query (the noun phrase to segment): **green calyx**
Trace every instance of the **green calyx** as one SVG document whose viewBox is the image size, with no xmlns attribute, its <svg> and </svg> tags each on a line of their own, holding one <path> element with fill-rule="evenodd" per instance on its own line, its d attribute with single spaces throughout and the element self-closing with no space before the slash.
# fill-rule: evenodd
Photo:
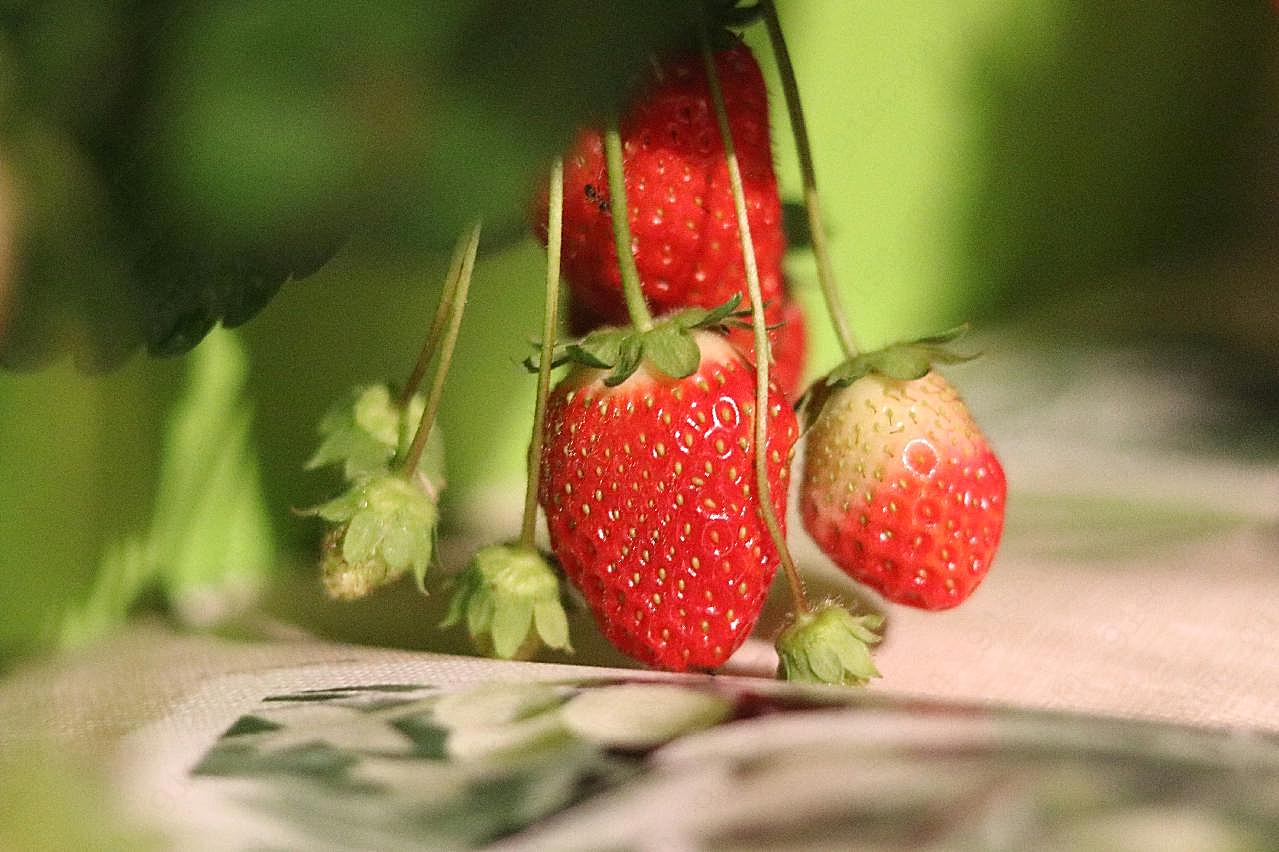
<svg viewBox="0 0 1279 852">
<path fill-rule="evenodd" d="M 379 586 L 392 582 L 411 568 L 419 589 L 425 593 L 425 576 L 433 555 L 438 511 L 435 500 L 418 485 L 392 473 L 384 472 L 354 484 L 340 496 L 303 513 L 321 517 L 335 525 L 325 536 L 322 571 L 326 587 L 333 597 L 345 599 L 361 597 Z"/>
<path fill-rule="evenodd" d="M 503 659 L 530 657 L 540 643 L 553 649 L 571 652 L 566 614 L 561 601 L 558 577 L 548 560 L 536 550 L 515 545 L 492 545 L 478 551 L 458 578 L 458 587 L 441 627 L 450 627 L 465 622 L 471 638 L 483 650 Z"/>
<path fill-rule="evenodd" d="M 881 349 L 859 354 L 842 363 L 808 389 L 797 403 L 797 407 L 804 407 L 806 427 L 815 422 L 834 390 L 847 387 L 867 375 L 875 374 L 902 381 L 916 380 L 928 374 L 936 364 L 952 364 L 970 361 L 978 356 L 955 352 L 949 345 L 967 333 L 969 326 L 964 324 L 939 334 L 904 342 L 893 343 Z"/>
<path fill-rule="evenodd" d="M 684 378 L 695 373 L 700 363 L 700 352 L 692 333 L 699 329 L 722 328 L 736 316 L 742 298 L 738 295 L 713 309 L 690 308 L 662 317 L 646 332 L 632 327 L 599 329 L 578 340 L 555 347 L 552 363 L 556 367 L 568 363 L 576 363 L 590 368 L 610 371 L 603 383 L 613 388 L 625 381 L 645 362 L 661 373 L 676 379 Z M 525 367 L 534 373 L 538 368 L 538 361 L 531 357 L 525 361 Z"/>
<path fill-rule="evenodd" d="M 825 386 L 846 387 L 867 374 L 876 373 L 895 379 L 906 381 L 921 378 L 931 370 L 934 364 L 960 363 L 972 360 L 977 356 L 957 353 L 948 346 L 968 332 L 968 325 L 964 324 L 940 334 L 905 342 L 894 343 L 879 350 L 859 354 L 840 365 L 829 373 L 824 382 Z"/>
<path fill-rule="evenodd" d="M 306 464 L 308 470 L 339 464 L 347 481 L 359 481 L 388 471 L 407 450 L 425 406 L 423 395 L 415 394 L 405 407 L 399 403 L 385 383 L 353 388 L 348 396 L 329 410 L 321 419 L 318 429 L 321 436 L 320 446 Z M 443 441 L 433 430 L 418 470 L 432 490 L 443 487 L 444 471 Z"/>
<path fill-rule="evenodd" d="M 776 646 L 779 657 L 778 677 L 789 681 L 862 686 L 880 675 L 872 660 L 870 646 L 882 639 L 875 631 L 882 627 L 883 618 L 876 614 L 854 616 L 840 604 L 830 602 L 811 612 L 803 613 L 777 637 Z"/>
</svg>

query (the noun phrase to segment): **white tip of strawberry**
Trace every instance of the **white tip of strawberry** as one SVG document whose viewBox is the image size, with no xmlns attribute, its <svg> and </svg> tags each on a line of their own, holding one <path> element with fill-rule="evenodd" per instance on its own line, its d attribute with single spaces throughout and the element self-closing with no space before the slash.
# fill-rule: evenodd
<svg viewBox="0 0 1279 852">
<path fill-rule="evenodd" d="M 482 650 L 502 659 L 529 658 L 540 644 L 552 649 L 571 652 L 566 614 L 561 602 L 557 574 L 544 556 L 535 550 L 512 545 L 492 545 L 477 552 L 459 577 L 458 588 L 451 602 L 449 611 L 441 626 L 450 627 L 465 621 L 471 638 Z"/>
<path fill-rule="evenodd" d="M 800 614 L 778 637 L 776 643 L 779 658 L 778 677 L 790 681 L 861 686 L 880 674 L 873 663 L 869 646 L 880 641 L 881 637 L 875 632 L 882 624 L 883 618 L 876 614 L 855 617 L 841 605 L 830 601 L 812 612 Z"/>
</svg>

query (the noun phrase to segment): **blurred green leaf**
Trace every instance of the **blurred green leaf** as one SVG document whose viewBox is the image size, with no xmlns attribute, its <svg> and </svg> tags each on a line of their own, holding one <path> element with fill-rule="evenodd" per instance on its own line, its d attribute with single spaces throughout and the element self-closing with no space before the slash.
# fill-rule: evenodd
<svg viewBox="0 0 1279 852">
<path fill-rule="evenodd" d="M 84 16 L 72 0 L 0 6 L 5 63 L 20 69 L 0 116 L 0 155 L 14 172 L 27 178 L 18 196 L 24 226 L 16 240 L 15 284 L 20 308 L 13 331 L 0 344 L 0 362 L 30 366 L 69 350 L 87 367 L 112 367 L 140 343 L 160 356 L 185 352 L 218 323 L 236 327 L 257 313 L 286 281 L 313 273 L 352 235 L 396 253 L 416 256 L 450 242 L 465 223 L 481 215 L 501 234 L 520 231 L 526 196 L 547 161 L 583 119 L 610 109 L 651 54 L 688 37 L 695 2 L 676 0 L 619 6 L 579 0 L 513 4 L 496 0 L 369 4 L 346 0 L 264 3 L 116 0 Z M 25 208 L 41 204 L 64 215 L 32 218 Z M 23 145 L 36 127 L 43 141 Z"/>
<path fill-rule="evenodd" d="M 150 525 L 144 533 L 127 533 L 107 546 L 85 602 L 72 607 L 62 622 L 61 637 L 64 644 L 80 644 L 123 622 L 143 594 L 155 587 L 185 622 L 207 626 L 242 608 L 256 596 L 275 560 L 275 544 L 249 432 L 252 411 L 242 397 L 248 364 L 242 346 L 230 333 L 215 334 L 189 361 L 187 386 L 168 418 Z"/>
</svg>

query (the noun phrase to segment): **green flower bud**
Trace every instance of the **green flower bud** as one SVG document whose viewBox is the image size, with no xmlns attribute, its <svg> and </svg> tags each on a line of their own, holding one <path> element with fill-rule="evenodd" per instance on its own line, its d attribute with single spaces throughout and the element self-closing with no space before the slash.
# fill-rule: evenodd
<svg viewBox="0 0 1279 852">
<path fill-rule="evenodd" d="M 831 602 L 824 605 L 814 612 L 800 614 L 778 637 L 776 645 L 779 656 L 778 677 L 790 681 L 861 686 L 880 675 L 871 658 L 870 645 L 879 642 L 881 638 L 875 631 L 884 623 L 882 617 L 876 614 L 855 617 L 839 604 Z"/>
<path fill-rule="evenodd" d="M 411 568 L 420 589 L 424 590 L 424 581 L 433 553 L 438 511 L 435 501 L 416 484 L 390 473 L 384 473 L 354 484 L 337 498 L 308 511 L 334 524 L 325 537 L 322 558 L 322 572 L 326 588 L 332 596 L 344 599 L 362 597 L 377 588 L 397 579 Z"/>
<path fill-rule="evenodd" d="M 548 560 L 537 551 L 512 545 L 493 545 L 479 550 L 458 578 L 458 587 L 441 627 L 450 627 L 465 621 L 471 637 L 482 650 L 504 659 L 528 658 L 541 643 L 552 649 L 571 651 L 566 614 L 561 602 L 558 577 Z"/>
<path fill-rule="evenodd" d="M 354 388 L 348 397 L 329 410 L 322 419 L 318 430 L 322 440 L 318 449 L 306 464 L 307 470 L 337 464 L 341 466 L 347 480 L 356 480 L 386 472 L 396 458 L 407 450 L 425 407 L 424 397 L 415 394 L 405 409 L 385 384 Z M 443 486 L 444 474 L 443 446 L 438 429 L 433 429 L 418 470 L 424 478 L 427 491 L 433 496 Z"/>
</svg>

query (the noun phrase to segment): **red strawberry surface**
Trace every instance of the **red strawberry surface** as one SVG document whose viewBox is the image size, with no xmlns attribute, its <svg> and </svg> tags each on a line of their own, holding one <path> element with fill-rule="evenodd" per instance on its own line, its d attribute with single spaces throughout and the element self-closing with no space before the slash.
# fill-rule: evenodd
<svg viewBox="0 0 1279 852">
<path fill-rule="evenodd" d="M 718 667 L 753 630 L 779 558 L 758 511 L 753 458 L 754 372 L 721 336 L 701 331 L 695 336 L 703 354 L 697 372 L 678 381 L 649 370 L 646 365 L 614 389 L 602 384 L 606 372 L 579 367 L 554 389 L 548 405 L 539 500 L 547 516 L 552 549 L 569 578 L 584 595 L 602 632 L 619 650 L 650 665 L 671 670 Z M 784 523 L 789 462 L 798 427 L 792 410 L 774 385 L 770 397 L 767 456 L 772 504 Z"/>
<path fill-rule="evenodd" d="M 634 257 L 646 299 L 657 314 L 688 306 L 714 307 L 741 293 L 745 302 L 745 271 L 727 167 L 701 56 L 695 52 L 664 62 L 629 106 L 619 123 Z M 745 44 L 716 52 L 715 58 L 744 185 L 748 215 L 765 302 L 777 300 L 782 290 L 781 261 L 784 250 L 781 210 L 770 145 L 767 94 L 759 66 Z M 566 160 L 562 267 L 565 280 L 582 304 L 614 325 L 625 321 L 619 267 L 613 238 L 606 167 L 600 130 L 582 130 Z M 532 221 L 545 244 L 546 198 L 543 194 L 532 213 Z"/>
<path fill-rule="evenodd" d="M 890 601 L 933 610 L 953 607 L 967 598 L 987 573 L 1002 533 L 1007 486 L 1002 466 L 953 387 L 935 371 L 921 378 L 907 382 L 872 373 L 833 393 L 808 434 L 800 494 L 803 524 L 824 552 L 855 579 L 870 586 Z"/>
<path fill-rule="evenodd" d="M 805 315 L 799 303 L 787 297 L 775 306 L 771 305 L 765 310 L 765 320 L 770 329 L 768 333 L 773 360 L 770 373 L 770 380 L 776 382 L 788 399 L 795 400 L 802 389 L 807 352 L 807 329 Z M 733 327 L 728 334 L 729 339 L 750 362 L 754 363 L 754 333 L 750 327 Z"/>
</svg>

